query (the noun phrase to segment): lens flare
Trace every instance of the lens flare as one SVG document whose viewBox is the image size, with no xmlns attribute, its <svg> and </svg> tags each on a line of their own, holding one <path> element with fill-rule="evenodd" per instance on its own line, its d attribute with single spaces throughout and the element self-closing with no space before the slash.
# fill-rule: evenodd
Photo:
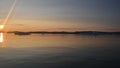
<svg viewBox="0 0 120 68">
<path fill-rule="evenodd" d="M 16 4 L 16 1 L 18 0 L 14 0 L 14 1 L 11 8 L 10 7 L 10 12 L 9 10 L 8 14 L 5 19 L 3 23 L 3 26 L 5 26 L 9 18 L 13 11 Z"/>
<path fill-rule="evenodd" d="M 14 0 L 14 1 L 6 17 L 3 23 L 2 24 L 1 26 L 0 24 L 0 33 L 1 31 L 0 36 L 0 43 L 4 42 L 3 41 L 3 33 L 2 32 L 5 27 L 6 23 L 7 25 L 8 20 L 12 13 L 15 7 L 16 3 L 17 0 Z"/>
</svg>

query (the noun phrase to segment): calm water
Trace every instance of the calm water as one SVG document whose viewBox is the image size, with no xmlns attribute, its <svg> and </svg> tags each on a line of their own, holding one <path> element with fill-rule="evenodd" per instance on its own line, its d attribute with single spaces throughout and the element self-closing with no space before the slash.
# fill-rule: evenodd
<svg viewBox="0 0 120 68">
<path fill-rule="evenodd" d="M 54 35 L 50 34 L 42 35 L 37 35 L 19 36 L 11 34 L 7 34 L 5 35 L 4 36 L 4 42 L 2 43 L 0 43 L 0 68 L 120 68 L 120 36 L 93 36 L 75 35 Z"/>
</svg>

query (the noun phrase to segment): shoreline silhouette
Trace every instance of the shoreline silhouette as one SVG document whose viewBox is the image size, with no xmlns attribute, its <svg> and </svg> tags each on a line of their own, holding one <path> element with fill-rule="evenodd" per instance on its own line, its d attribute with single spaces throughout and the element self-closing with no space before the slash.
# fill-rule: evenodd
<svg viewBox="0 0 120 68">
<path fill-rule="evenodd" d="M 14 31 L 10 32 L 6 32 L 9 33 L 14 33 L 16 35 L 25 35 L 38 34 L 71 34 L 84 35 L 120 35 L 120 32 L 109 32 L 95 31 L 77 31 L 73 32 L 61 31 L 55 31 L 51 32 L 45 31 L 33 31 L 27 32 L 17 31 Z"/>
</svg>

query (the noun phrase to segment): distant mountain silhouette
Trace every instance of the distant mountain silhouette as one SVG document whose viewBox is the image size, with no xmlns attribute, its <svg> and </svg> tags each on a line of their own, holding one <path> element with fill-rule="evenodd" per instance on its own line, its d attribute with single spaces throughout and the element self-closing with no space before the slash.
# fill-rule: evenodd
<svg viewBox="0 0 120 68">
<path fill-rule="evenodd" d="M 69 32 L 64 32 L 66 31 L 58 32 L 51 32 L 43 31 L 39 31 L 31 32 L 33 31 L 29 32 L 24 32 L 18 31 L 15 31 L 11 32 L 7 32 L 10 33 L 14 33 L 16 35 L 24 35 L 37 34 L 73 34 L 86 35 L 120 35 L 120 32 L 107 32 L 93 31 L 83 31 Z"/>
</svg>

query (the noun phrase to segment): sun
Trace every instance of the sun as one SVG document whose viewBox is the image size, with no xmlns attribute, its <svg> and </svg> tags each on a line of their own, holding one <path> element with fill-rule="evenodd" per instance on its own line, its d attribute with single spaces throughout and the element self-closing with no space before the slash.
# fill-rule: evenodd
<svg viewBox="0 0 120 68">
<path fill-rule="evenodd" d="M 0 29 L 4 29 L 4 25 L 0 25 Z"/>
</svg>

